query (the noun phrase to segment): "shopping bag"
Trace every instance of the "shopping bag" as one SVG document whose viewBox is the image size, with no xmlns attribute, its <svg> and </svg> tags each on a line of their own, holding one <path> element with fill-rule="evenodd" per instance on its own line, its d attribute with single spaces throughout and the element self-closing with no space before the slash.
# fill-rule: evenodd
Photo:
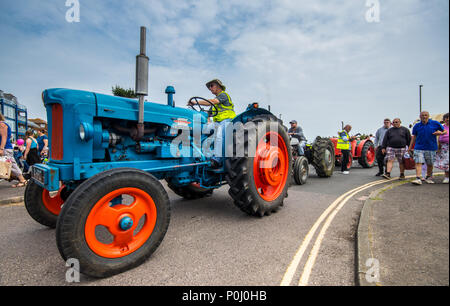
<svg viewBox="0 0 450 306">
<path fill-rule="evenodd" d="M 403 164 L 405 168 L 405 170 L 414 170 L 416 165 L 413 157 L 411 157 L 409 153 L 406 153 L 403 157 Z"/>
<path fill-rule="evenodd" d="M 0 179 L 9 179 L 11 174 L 12 162 L 8 159 L 5 157 L 0 157 Z"/>
</svg>

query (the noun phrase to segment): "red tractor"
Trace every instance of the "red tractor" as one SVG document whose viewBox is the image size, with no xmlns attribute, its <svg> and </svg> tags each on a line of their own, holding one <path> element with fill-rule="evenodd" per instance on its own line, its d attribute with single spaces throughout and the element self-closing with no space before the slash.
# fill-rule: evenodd
<svg viewBox="0 0 450 306">
<path fill-rule="evenodd" d="M 358 160 L 359 164 L 364 168 L 373 168 L 376 158 L 375 147 L 372 141 L 368 138 L 363 140 L 355 140 L 357 139 L 351 141 L 351 151 L 349 155 L 349 161 L 345 161 L 349 164 L 347 165 L 347 169 L 350 169 L 354 160 Z M 340 165 L 342 161 L 342 153 L 340 149 L 337 149 L 338 138 L 331 138 L 331 140 L 334 144 L 335 152 L 336 164 Z M 354 136 L 360 135 L 359 133 Z"/>
</svg>

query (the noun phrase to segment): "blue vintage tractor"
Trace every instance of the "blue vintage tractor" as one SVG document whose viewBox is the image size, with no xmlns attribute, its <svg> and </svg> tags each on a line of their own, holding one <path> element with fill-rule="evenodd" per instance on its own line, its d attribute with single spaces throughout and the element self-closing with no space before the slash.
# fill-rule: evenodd
<svg viewBox="0 0 450 306">
<path fill-rule="evenodd" d="M 291 150 L 286 128 L 273 114 L 255 104 L 250 104 L 246 111 L 236 117 L 226 129 L 224 151 L 228 152 L 219 167 L 213 165 L 211 151 L 215 144 L 214 131 L 203 132 L 208 123 L 208 115 L 215 112 L 214 105 L 210 111 L 199 108 L 190 109 L 175 107 L 173 97 L 175 90 L 170 86 L 166 88 L 167 105 L 144 101 L 146 76 L 145 46 L 143 52 L 141 36 L 141 53 L 137 59 L 136 92 L 139 96 L 139 100 L 68 89 L 49 89 L 44 91 L 42 97 L 46 108 L 49 127 L 50 154 L 48 163 L 35 165 L 25 192 L 25 205 L 31 217 L 41 224 L 56 228 L 56 239 L 58 248 L 63 259 L 75 258 L 79 260 L 81 272 L 94 277 L 105 277 L 119 273 L 141 264 L 155 251 L 163 239 L 168 228 L 170 219 L 170 208 L 169 197 L 160 180 L 165 180 L 169 188 L 182 197 L 192 199 L 210 196 L 215 189 L 227 184 L 234 203 L 247 214 L 262 217 L 278 210 L 287 196 L 292 164 Z M 192 98 L 194 102 L 202 98 Z"/>
</svg>

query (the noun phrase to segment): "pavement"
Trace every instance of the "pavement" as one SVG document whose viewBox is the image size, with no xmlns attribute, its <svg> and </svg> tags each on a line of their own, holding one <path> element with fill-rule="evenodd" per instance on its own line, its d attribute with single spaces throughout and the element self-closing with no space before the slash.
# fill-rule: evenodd
<svg viewBox="0 0 450 306">
<path fill-rule="evenodd" d="M 401 181 L 393 179 L 392 183 L 372 192 L 362 209 L 358 226 L 356 244 L 356 285 L 367 286 L 449 286 L 449 184 L 442 184 L 443 176 L 435 176 L 435 184 L 424 184 L 420 186 L 412 185 L 409 180 Z M 25 188 L 11 188 L 12 182 L 0 181 L 0 205 L 5 205 L 22 202 Z"/>
<path fill-rule="evenodd" d="M 4 205 L 23 202 L 23 198 L 25 189 L 25 187 L 14 188 L 10 187 L 18 182 L 17 181 L 9 182 L 4 180 L 0 180 L 0 205 Z"/>
<path fill-rule="evenodd" d="M 373 192 L 366 201 L 361 212 L 357 235 L 357 283 L 362 286 L 449 286 L 449 184 L 442 184 L 443 176 L 436 176 L 434 180 L 436 184 L 413 185 L 408 181 L 397 181 Z"/>
</svg>

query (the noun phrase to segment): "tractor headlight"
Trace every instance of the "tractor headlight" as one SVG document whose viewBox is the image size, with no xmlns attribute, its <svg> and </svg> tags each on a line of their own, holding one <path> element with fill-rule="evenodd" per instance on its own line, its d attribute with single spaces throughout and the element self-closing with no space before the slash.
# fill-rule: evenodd
<svg viewBox="0 0 450 306">
<path fill-rule="evenodd" d="M 93 127 L 88 123 L 82 122 L 79 127 L 79 136 L 82 141 L 89 141 L 93 136 Z"/>
<path fill-rule="evenodd" d="M 80 124 L 79 129 L 79 135 L 81 140 L 85 140 L 86 133 L 83 124 Z"/>
</svg>

